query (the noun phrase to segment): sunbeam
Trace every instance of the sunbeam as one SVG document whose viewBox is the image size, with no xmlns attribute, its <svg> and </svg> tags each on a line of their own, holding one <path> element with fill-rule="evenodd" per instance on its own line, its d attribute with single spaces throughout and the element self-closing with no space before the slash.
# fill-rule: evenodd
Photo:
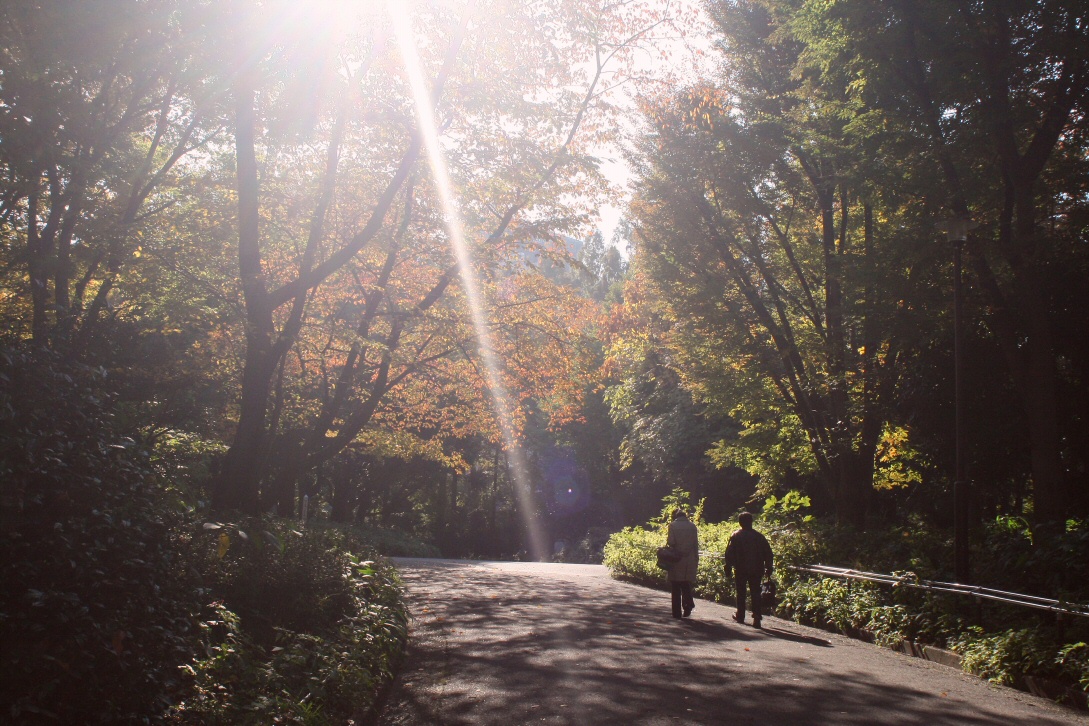
<svg viewBox="0 0 1089 726">
<path fill-rule="evenodd" d="M 412 91 L 419 129 L 423 139 L 434 181 L 445 215 L 447 231 L 456 260 L 478 343 L 485 377 L 508 455 L 520 512 L 528 535 L 530 552 L 535 561 L 548 559 L 549 552 L 541 525 L 536 515 L 525 458 L 513 432 L 511 398 L 501 377 L 470 255 L 463 233 L 463 227 L 440 142 L 430 93 L 425 82 L 408 15 L 401 1 L 389 0 L 387 7 Z"/>
</svg>

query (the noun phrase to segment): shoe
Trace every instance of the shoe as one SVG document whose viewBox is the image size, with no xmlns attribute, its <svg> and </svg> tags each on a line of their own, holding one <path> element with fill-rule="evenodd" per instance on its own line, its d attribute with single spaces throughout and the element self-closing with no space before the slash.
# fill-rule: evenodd
<svg viewBox="0 0 1089 726">
<path fill-rule="evenodd" d="M 744 624 L 745 622 L 744 617 L 740 616 L 739 615 L 735 613 L 732 617 L 732 619 L 740 624 Z"/>
<path fill-rule="evenodd" d="M 761 629 L 762 627 L 761 622 L 758 618 L 753 621 L 753 627 L 757 629 Z"/>
<path fill-rule="evenodd" d="M 683 617 L 686 617 L 684 618 L 690 617 L 691 613 L 691 609 L 688 609 L 683 612 Z"/>
</svg>

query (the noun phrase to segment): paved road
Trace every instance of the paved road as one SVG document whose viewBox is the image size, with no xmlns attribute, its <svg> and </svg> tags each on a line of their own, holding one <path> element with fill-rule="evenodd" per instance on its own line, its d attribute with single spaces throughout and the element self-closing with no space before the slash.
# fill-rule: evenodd
<svg viewBox="0 0 1089 726">
<path fill-rule="evenodd" d="M 667 593 L 613 581 L 602 566 L 397 559 L 407 589 L 412 621 L 409 655 L 379 723 L 383 726 L 478 724 L 605 724 L 650 726 L 660 724 L 965 724 L 1089 724 L 1089 717 L 1015 690 L 993 686 L 957 670 L 774 618 L 765 618 L 762 632 L 731 621 L 732 608 L 698 600 L 691 620 L 672 619 Z"/>
</svg>

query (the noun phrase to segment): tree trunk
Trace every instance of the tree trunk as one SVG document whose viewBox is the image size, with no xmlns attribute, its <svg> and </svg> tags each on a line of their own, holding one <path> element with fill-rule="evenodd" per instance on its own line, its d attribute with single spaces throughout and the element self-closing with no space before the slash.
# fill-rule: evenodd
<svg viewBox="0 0 1089 726">
<path fill-rule="evenodd" d="M 353 511 L 358 500 L 358 488 L 356 482 L 345 473 L 342 467 L 336 467 L 330 481 L 330 501 L 331 507 L 330 518 L 332 522 L 347 523 L 353 521 Z"/>
<path fill-rule="evenodd" d="M 273 320 L 260 259 L 259 186 L 255 147 L 255 92 L 242 79 L 236 94 L 236 134 L 237 188 L 239 199 L 239 264 L 246 311 L 245 333 L 247 346 L 242 381 L 242 391 L 238 426 L 233 443 L 225 458 L 220 476 L 214 487 L 214 503 L 217 508 L 234 509 L 255 515 L 259 508 L 259 487 L 268 450 L 266 424 L 268 401 L 277 363 L 273 343 Z"/>
<path fill-rule="evenodd" d="M 268 451 L 265 423 L 271 376 L 275 367 L 267 365 L 267 351 L 251 343 L 248 347 L 242 381 L 242 394 L 238 427 L 231 446 L 224 458 L 222 469 L 214 490 L 214 505 L 221 509 L 236 509 L 252 515 L 259 511 L 259 484 L 265 469 L 265 462 Z"/>
<path fill-rule="evenodd" d="M 448 481 L 448 476 L 446 472 L 440 471 L 435 509 L 435 532 L 440 538 L 444 534 L 447 524 Z"/>
<path fill-rule="evenodd" d="M 491 494 L 489 528 L 493 547 L 495 546 L 497 531 L 497 513 L 499 493 L 499 475 L 500 445 L 496 444 L 494 449 L 493 464 L 493 477 L 491 490 Z"/>
<path fill-rule="evenodd" d="M 269 503 L 280 517 L 290 517 L 295 515 L 297 492 L 301 492 L 306 471 L 305 462 L 306 460 L 302 442 L 303 435 L 298 432 L 288 432 L 281 437 L 282 445 L 276 447 L 283 452 L 280 456 L 280 467 L 268 493 Z"/>
<path fill-rule="evenodd" d="M 885 421 L 881 404 L 880 386 L 877 369 L 878 323 L 875 318 L 877 301 L 874 283 L 876 267 L 874 247 L 874 228 L 873 207 L 866 202 L 863 206 L 863 244 L 865 277 L 864 300 L 864 317 L 862 321 L 862 350 L 860 363 L 862 380 L 861 404 L 862 416 L 858 448 L 859 472 L 858 490 L 867 501 L 865 509 L 869 512 L 869 503 L 873 498 L 874 463 L 877 447 Z"/>
<path fill-rule="evenodd" d="M 1028 423 L 1034 498 L 1034 521 L 1041 523 L 1057 522 L 1065 518 L 1069 505 L 1064 486 L 1065 482 L 1061 462 L 1061 437 L 1058 422 L 1057 372 L 1052 334 L 1042 290 L 1030 281 L 1037 276 L 1032 273 L 1025 282 L 1023 305 L 1028 333 L 1025 343 L 1026 360 L 1024 381 L 1020 388 Z"/>
<path fill-rule="evenodd" d="M 841 223 L 837 232 L 835 216 L 835 187 L 834 182 L 811 178 L 821 207 L 822 243 L 826 278 L 825 283 L 826 324 L 828 333 L 827 346 L 829 425 L 829 458 L 833 480 L 831 484 L 837 521 L 859 528 L 864 526 L 869 500 L 868 489 L 872 488 L 872 455 L 868 472 L 864 464 L 865 455 L 856 451 L 850 424 L 849 397 L 847 384 L 846 343 L 843 290 L 843 277 L 841 255 L 845 252 L 848 206 L 846 190 L 841 193 Z"/>
<path fill-rule="evenodd" d="M 41 236 L 37 221 L 39 210 L 40 193 L 36 189 L 28 197 L 28 237 L 27 242 L 29 278 L 31 290 L 32 312 L 32 338 L 35 345 L 43 347 L 47 344 L 48 328 L 46 315 L 48 299 L 47 276 L 45 262 L 49 250 L 43 249 L 44 242 Z"/>
<path fill-rule="evenodd" d="M 455 472 L 451 472 L 449 498 L 449 509 L 451 522 L 456 523 L 457 518 L 458 483 L 459 475 Z"/>
</svg>

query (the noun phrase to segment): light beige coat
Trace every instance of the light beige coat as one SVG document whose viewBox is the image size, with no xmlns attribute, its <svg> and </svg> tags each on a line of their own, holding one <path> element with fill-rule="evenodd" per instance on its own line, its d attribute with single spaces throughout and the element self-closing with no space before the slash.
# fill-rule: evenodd
<svg viewBox="0 0 1089 726">
<path fill-rule="evenodd" d="M 682 558 L 668 570 L 668 579 L 672 582 L 681 582 L 686 581 L 694 583 L 697 578 L 698 556 L 698 531 L 696 525 L 687 518 L 682 516 L 672 521 L 668 530 L 667 545 L 676 549 L 682 554 Z"/>
</svg>

